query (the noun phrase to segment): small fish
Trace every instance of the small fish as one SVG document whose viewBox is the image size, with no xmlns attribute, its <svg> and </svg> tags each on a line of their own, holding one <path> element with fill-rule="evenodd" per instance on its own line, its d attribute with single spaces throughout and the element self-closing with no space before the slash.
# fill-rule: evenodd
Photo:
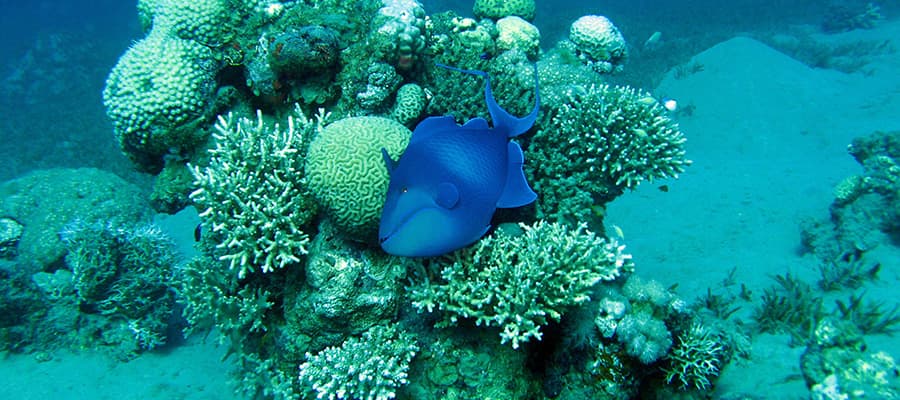
<svg viewBox="0 0 900 400">
<path fill-rule="evenodd" d="M 642 104 L 647 105 L 652 105 L 658 103 L 657 99 L 653 97 L 648 95 L 640 98 L 637 101 Z"/>
<path fill-rule="evenodd" d="M 664 97 L 661 101 L 662 106 L 667 110 L 671 112 L 675 111 L 677 109 L 678 105 L 676 100 L 666 97 Z"/>
<path fill-rule="evenodd" d="M 617 238 L 624 240 L 625 239 L 624 232 L 622 228 L 618 226 L 613 224 L 611 227 L 613 230 Z"/>
<path fill-rule="evenodd" d="M 482 52 L 479 57 L 483 60 L 489 60 L 493 58 L 493 56 L 491 53 L 487 52 Z"/>
<path fill-rule="evenodd" d="M 660 190 L 662 192 L 667 192 L 669 191 L 669 187 L 666 185 L 660 185 L 659 187 L 658 185 L 658 190 Z"/>
</svg>

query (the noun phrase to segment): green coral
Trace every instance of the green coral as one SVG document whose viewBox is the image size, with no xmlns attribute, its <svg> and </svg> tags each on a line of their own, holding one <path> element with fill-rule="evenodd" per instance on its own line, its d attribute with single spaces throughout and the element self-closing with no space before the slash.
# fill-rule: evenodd
<svg viewBox="0 0 900 400">
<path fill-rule="evenodd" d="M 531 59 L 536 58 L 540 50 L 540 33 L 537 27 L 517 16 L 508 16 L 497 21 L 496 25 L 498 33 L 497 42 L 497 48 L 502 51 L 517 49 L 526 53 Z"/>
<path fill-rule="evenodd" d="M 163 156 L 192 150 L 205 138 L 198 133 L 197 124 L 203 120 L 210 111 L 210 99 L 215 92 L 215 75 L 218 67 L 209 49 L 195 42 L 173 37 L 161 30 L 153 30 L 150 35 L 136 43 L 124 53 L 110 73 L 103 92 L 103 101 L 120 145 L 124 152 L 142 168 L 153 171 L 162 167 Z"/>
<path fill-rule="evenodd" d="M 627 190 L 635 188 L 641 181 L 676 177 L 691 163 L 685 159 L 684 138 L 676 122 L 669 118 L 665 109 L 650 94 L 628 87 L 616 87 L 605 85 L 595 85 L 587 88 L 574 88 L 567 93 L 564 101 L 550 106 L 542 120 L 542 124 L 528 146 L 528 162 L 524 165 L 528 179 L 538 193 L 538 217 L 568 221 L 591 221 L 596 210 Z"/>
<path fill-rule="evenodd" d="M 622 252 L 625 247 L 612 240 L 605 240 L 588 231 L 583 224 L 573 229 L 561 224 L 540 221 L 531 226 L 521 225 L 524 232 L 516 236 L 500 231 L 469 248 L 457 252 L 440 262 L 440 282 L 420 282 L 411 288 L 410 296 L 415 307 L 429 312 L 440 310 L 444 312 L 444 324 L 454 325 L 462 318 L 472 318 L 479 325 L 500 327 L 501 343 L 511 342 L 513 349 L 532 339 L 541 340 L 540 327 L 552 321 L 559 321 L 568 308 L 589 301 L 591 288 L 601 281 L 610 281 L 633 270 L 631 256 Z"/>
<path fill-rule="evenodd" d="M 159 6 L 159 0 L 138 0 L 136 5 L 138 16 L 138 20 L 142 30 L 145 33 L 149 32 L 153 26 L 153 21 L 157 14 L 157 10 Z"/>
<path fill-rule="evenodd" d="M 575 52 L 582 61 L 600 73 L 619 72 L 628 54 L 628 48 L 623 36 L 607 17 L 595 15 L 588 15 L 579 18 L 571 25 L 569 35 L 570 42 L 560 42 L 563 46 Z"/>
<path fill-rule="evenodd" d="M 118 326 L 115 330 L 129 332 L 133 348 L 137 350 L 151 349 L 166 343 L 166 332 L 174 307 L 174 296 L 170 288 L 173 272 L 178 261 L 173 241 L 154 226 L 128 226 L 109 223 L 95 223 L 73 222 L 60 234 L 68 251 L 65 261 L 72 273 L 71 278 L 80 310 L 89 314 L 100 314 Z"/>
<path fill-rule="evenodd" d="M 664 369 L 666 376 L 666 382 L 670 384 L 674 382 L 683 389 L 694 388 L 705 391 L 711 388 L 713 380 L 718 376 L 725 352 L 725 348 L 719 343 L 723 340 L 703 325 L 694 323 L 687 331 L 681 333 L 677 338 L 677 342 L 666 357 L 666 365 Z"/>
<path fill-rule="evenodd" d="M 473 8 L 473 13 L 480 18 L 485 18 L 498 19 L 512 15 L 517 16 L 529 21 L 533 20 L 535 16 L 536 8 L 535 0 L 475 0 Z"/>
<path fill-rule="evenodd" d="M 359 332 L 381 321 L 393 319 L 401 302 L 401 289 L 405 280 L 407 267 L 412 261 L 406 258 L 390 256 L 381 251 L 345 239 L 336 233 L 328 220 L 320 224 L 319 232 L 313 240 L 304 271 L 305 282 L 286 296 L 285 305 L 286 313 L 304 316 L 300 318 L 289 317 L 288 321 L 299 331 L 318 332 L 316 340 L 329 335 L 344 335 L 350 332 Z"/>
<path fill-rule="evenodd" d="M 209 150 L 210 158 L 208 167 L 192 166 L 198 189 L 190 195 L 199 210 L 205 231 L 217 238 L 216 249 L 220 260 L 228 261 L 232 269 L 236 269 L 240 277 L 257 270 L 268 272 L 300 261 L 299 257 L 307 253 L 307 245 L 310 239 L 307 226 L 316 214 L 316 206 L 305 186 L 304 157 L 310 138 L 318 124 L 296 108 L 294 115 L 288 117 L 286 126 L 267 122 L 259 111 L 255 119 L 238 118 L 231 114 L 219 118 L 213 136 L 215 147 Z"/>
<path fill-rule="evenodd" d="M 340 347 L 329 347 L 314 355 L 307 353 L 305 362 L 300 365 L 300 381 L 309 386 L 318 398 L 339 399 L 383 400 L 395 398 L 397 388 L 407 384 L 407 376 L 410 362 L 418 350 L 414 336 L 391 326 L 379 326 L 371 327 L 359 337 L 348 338 Z"/>
<path fill-rule="evenodd" d="M 161 29 L 182 39 L 194 41 L 201 44 L 215 47 L 222 44 L 226 39 L 233 22 L 234 8 L 234 1 L 230 0 L 158 0 L 153 25 L 154 29 Z"/>
<path fill-rule="evenodd" d="M 397 159 L 406 147 L 411 135 L 410 130 L 394 120 L 380 117 L 352 117 L 339 120 L 327 126 L 319 132 L 310 145 L 306 169 L 310 190 L 340 231 L 357 240 L 373 241 L 382 209 L 389 178 L 381 152 L 383 147 L 393 159 Z"/>
<path fill-rule="evenodd" d="M 16 250 L 21 267 L 38 270 L 57 262 L 65 253 L 65 247 L 58 235 L 62 228 L 76 219 L 88 222 L 101 220 L 122 223 L 137 223 L 149 218 L 149 208 L 143 194 L 139 188 L 112 173 L 91 168 L 75 169 L 55 169 L 34 171 L 22 177 L 0 184 L 0 216 L 9 217 L 23 226 Z"/>
<path fill-rule="evenodd" d="M 397 92 L 394 108 L 391 112 L 391 118 L 408 127 L 412 127 L 417 123 L 425 108 L 427 103 L 427 97 L 423 88 L 417 84 L 413 83 L 408 83 L 400 87 Z"/>
<path fill-rule="evenodd" d="M 372 22 L 373 29 L 368 39 L 368 47 L 377 59 L 384 61 L 402 71 L 410 71 L 419 61 L 425 48 L 426 16 L 423 5 L 418 0 L 382 0 L 383 7 L 378 10 Z"/>
</svg>

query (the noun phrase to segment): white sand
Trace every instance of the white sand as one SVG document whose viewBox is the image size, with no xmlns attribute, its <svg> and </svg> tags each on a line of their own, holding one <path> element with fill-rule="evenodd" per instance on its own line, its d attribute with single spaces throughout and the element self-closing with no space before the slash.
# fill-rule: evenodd
<svg viewBox="0 0 900 400">
<path fill-rule="evenodd" d="M 695 163 L 677 180 L 647 184 L 610 204 L 607 222 L 623 228 L 629 250 L 634 253 L 638 274 L 678 286 L 678 293 L 691 301 L 709 288 L 718 288 L 730 269 L 736 268 L 736 281 L 748 285 L 757 301 L 764 288 L 773 285 L 772 276 L 789 272 L 813 284 L 819 278 L 814 258 L 800 255 L 799 219 L 806 217 L 827 218 L 834 184 L 862 169 L 845 150 L 852 139 L 874 131 L 900 130 L 900 53 L 875 57 L 864 73 L 851 74 L 812 68 L 753 39 L 738 37 L 717 45 L 694 57 L 704 70 L 679 80 L 671 72 L 654 94 L 676 98 L 681 106 L 696 106 L 694 113 L 679 120 L 688 140 L 688 155 Z M 763 335 L 754 339 L 753 359 L 730 366 L 721 377 L 718 394 L 737 392 L 786 398 L 808 396 L 802 380 L 798 380 L 800 348 L 788 348 L 788 337 Z M 869 285 L 867 298 L 881 297 L 891 307 L 898 301 L 890 287 L 900 281 L 900 256 L 895 249 L 885 249 L 880 281 Z M 876 40 L 900 36 L 900 24 L 894 23 L 872 30 L 818 38 L 836 43 L 856 39 Z M 870 345 L 900 357 L 900 346 L 895 338 L 875 337 L 868 340 Z M 744 304 L 740 315 L 746 319 L 756 304 Z M 657 189 L 659 184 L 669 185 L 668 194 Z M 848 292 L 837 296 L 846 299 Z"/>
</svg>

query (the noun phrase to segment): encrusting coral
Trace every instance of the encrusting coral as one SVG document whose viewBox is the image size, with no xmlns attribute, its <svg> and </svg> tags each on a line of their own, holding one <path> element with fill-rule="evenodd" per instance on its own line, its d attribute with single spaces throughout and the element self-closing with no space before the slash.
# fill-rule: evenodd
<svg viewBox="0 0 900 400">
<path fill-rule="evenodd" d="M 192 166 L 197 188 L 190 196 L 197 206 L 206 232 L 216 237 L 218 258 L 227 261 L 240 277 L 255 271 L 268 272 L 300 261 L 300 256 L 306 254 L 310 238 L 308 225 L 316 214 L 316 205 L 305 185 L 305 153 L 312 135 L 322 121 L 322 114 L 315 120 L 309 118 L 297 108 L 292 116 L 287 117 L 286 126 L 269 122 L 258 112 L 255 119 L 237 117 L 231 114 L 219 118 L 214 135 L 215 147 L 209 150 L 210 158 L 208 167 Z"/>
<path fill-rule="evenodd" d="M 96 330 L 103 332 L 107 342 L 120 340 L 127 343 L 120 344 L 127 350 L 136 351 L 152 349 L 166 343 L 168 326 L 175 306 L 173 293 L 170 289 L 174 269 L 178 261 L 174 242 L 155 226 L 129 226 L 108 222 L 87 223 L 77 220 L 67 226 L 60 234 L 68 252 L 65 258 L 67 267 L 71 270 L 72 282 L 79 307 L 82 312 L 101 315 L 108 320 L 107 325 Z"/>
</svg>

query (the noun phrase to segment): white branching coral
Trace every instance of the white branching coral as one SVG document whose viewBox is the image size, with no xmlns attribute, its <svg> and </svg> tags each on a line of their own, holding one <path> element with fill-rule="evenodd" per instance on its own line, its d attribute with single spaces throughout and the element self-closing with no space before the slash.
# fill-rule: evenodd
<svg viewBox="0 0 900 400">
<path fill-rule="evenodd" d="M 306 353 L 307 361 L 300 365 L 299 379 L 316 393 L 316 398 L 333 400 L 338 399 L 384 400 L 396 398 L 396 388 L 408 383 L 407 377 L 410 362 L 418 350 L 414 337 L 410 334 L 399 330 L 392 326 L 373 326 L 360 337 L 351 337 L 338 347 L 329 347 L 316 354 Z"/>
<path fill-rule="evenodd" d="M 306 254 L 310 238 L 306 230 L 316 212 L 316 206 L 305 186 L 304 170 L 305 154 L 311 137 L 321 122 L 308 118 L 297 108 L 294 116 L 288 117 L 286 130 L 277 123 L 269 124 L 259 111 L 256 119 L 236 118 L 231 114 L 219 117 L 213 136 L 215 147 L 209 150 L 210 159 L 208 167 L 191 166 L 197 188 L 190 196 L 200 212 L 205 232 L 214 236 L 219 259 L 229 262 L 231 269 L 237 269 L 240 278 L 257 269 L 266 272 L 300 261 L 299 256 Z"/>
<path fill-rule="evenodd" d="M 441 261 L 440 282 L 424 282 L 412 287 L 410 295 L 416 308 L 430 312 L 436 309 L 445 312 L 443 324 L 454 325 L 462 318 L 472 318 L 479 325 L 500 327 L 501 343 L 511 343 L 513 349 L 532 339 L 541 340 L 540 327 L 552 321 L 559 321 L 568 307 L 588 302 L 591 288 L 601 281 L 611 281 L 634 270 L 631 256 L 623 252 L 624 246 L 614 241 L 598 237 L 582 224 L 573 229 L 561 224 L 540 221 L 533 225 L 520 225 L 524 232 L 515 236 L 501 232 L 482 240 L 474 246 L 452 254 L 449 260 Z"/>
</svg>

